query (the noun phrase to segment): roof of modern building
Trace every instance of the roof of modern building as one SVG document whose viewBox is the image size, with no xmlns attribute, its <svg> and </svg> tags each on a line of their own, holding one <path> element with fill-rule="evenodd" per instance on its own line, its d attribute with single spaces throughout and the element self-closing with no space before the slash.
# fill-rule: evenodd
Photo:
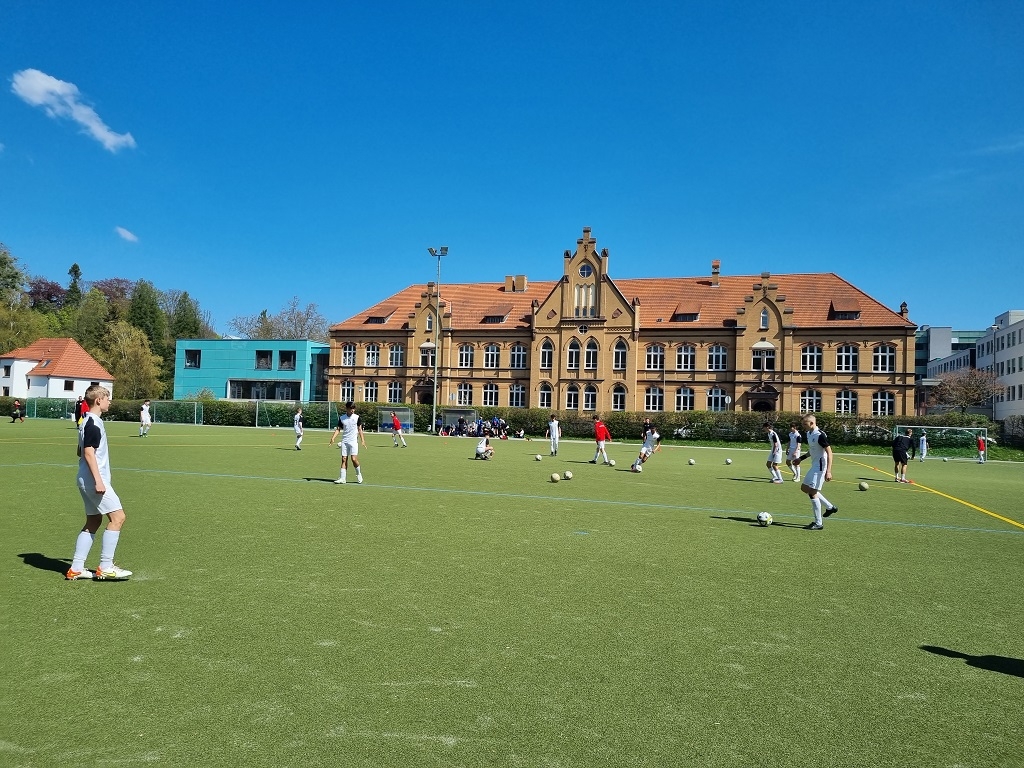
<svg viewBox="0 0 1024 768">
<path fill-rule="evenodd" d="M 1 355 L 4 359 L 38 361 L 37 365 L 29 371 L 27 375 L 113 381 L 114 377 L 101 365 L 74 339 L 66 338 L 44 338 L 36 341 L 27 347 L 16 349 Z"/>
<path fill-rule="evenodd" d="M 785 299 L 783 306 L 792 310 L 785 323 L 801 327 L 869 327 L 892 326 L 915 328 L 916 324 L 876 300 L 834 273 L 662 278 L 623 278 L 610 281 L 629 303 L 638 300 L 642 327 L 650 328 L 656 323 L 662 328 L 674 326 L 685 327 L 721 328 L 737 318 L 737 308 L 746 306 L 745 297 L 758 296 L 754 286 L 766 283 Z M 461 331 L 486 326 L 485 318 L 493 314 L 496 307 L 509 308 L 504 326 L 529 327 L 533 301 L 542 303 L 560 281 L 531 281 L 525 291 L 506 291 L 506 283 L 489 283 L 442 284 L 440 294 L 452 317 L 452 327 Z M 346 320 L 331 326 L 331 331 L 367 330 L 368 325 L 383 330 L 400 330 L 408 326 L 409 317 L 427 289 L 425 284 L 417 284 L 406 288 Z M 696 320 L 673 323 L 673 316 L 698 314 Z M 835 313 L 854 313 L 857 319 L 840 319 Z"/>
</svg>

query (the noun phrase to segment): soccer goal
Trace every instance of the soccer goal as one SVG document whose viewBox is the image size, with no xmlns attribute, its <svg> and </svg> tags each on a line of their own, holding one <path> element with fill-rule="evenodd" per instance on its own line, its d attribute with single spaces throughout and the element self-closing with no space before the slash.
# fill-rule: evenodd
<svg viewBox="0 0 1024 768">
<path fill-rule="evenodd" d="M 919 446 L 919 440 L 922 434 L 926 435 L 929 455 L 938 449 L 940 456 L 944 449 L 953 449 L 959 453 L 952 456 L 964 455 L 965 449 L 974 458 L 979 458 L 978 441 L 979 437 L 984 439 L 984 456 L 987 460 L 989 442 L 987 428 L 971 427 L 943 427 L 912 425 L 899 425 L 894 427 L 892 434 L 893 438 L 904 433 L 908 429 L 912 430 L 912 449 L 917 453 Z"/>
</svg>

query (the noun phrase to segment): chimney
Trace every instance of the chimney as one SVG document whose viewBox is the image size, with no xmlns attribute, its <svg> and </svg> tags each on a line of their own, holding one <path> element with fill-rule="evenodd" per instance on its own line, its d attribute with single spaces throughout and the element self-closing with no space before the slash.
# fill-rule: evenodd
<svg viewBox="0 0 1024 768">
<path fill-rule="evenodd" d="M 511 292 L 515 290 L 514 285 L 514 278 L 510 275 L 505 275 L 505 281 L 504 292 Z"/>
<path fill-rule="evenodd" d="M 525 292 L 527 289 L 528 280 L 526 275 L 515 275 L 513 281 L 513 291 L 518 292 Z"/>
<path fill-rule="evenodd" d="M 717 259 L 712 261 L 711 284 L 714 288 L 719 286 L 720 267 L 721 262 Z"/>
<path fill-rule="evenodd" d="M 907 302 L 903 301 L 900 306 L 900 314 L 905 320 L 909 314 L 909 310 Z"/>
</svg>

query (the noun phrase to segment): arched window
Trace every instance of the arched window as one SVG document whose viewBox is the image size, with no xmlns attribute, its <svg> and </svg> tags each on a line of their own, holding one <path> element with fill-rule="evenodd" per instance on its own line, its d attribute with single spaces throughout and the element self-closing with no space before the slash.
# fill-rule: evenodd
<svg viewBox="0 0 1024 768">
<path fill-rule="evenodd" d="M 810 345 L 802 348 L 801 353 L 801 371 L 806 372 L 821 372 L 823 368 L 822 358 L 823 360 L 822 347 L 814 345 Z"/>
<path fill-rule="evenodd" d="M 380 348 L 378 344 L 368 344 L 365 349 L 365 367 L 379 367 L 380 355 Z"/>
<path fill-rule="evenodd" d="M 349 380 L 341 382 L 339 397 L 341 402 L 347 402 L 354 401 L 355 397 L 355 386 L 353 381 Z"/>
<path fill-rule="evenodd" d="M 694 389 L 687 387 L 682 387 L 677 389 L 676 396 L 676 411 L 691 411 L 695 409 L 695 400 Z"/>
<path fill-rule="evenodd" d="M 388 387 L 388 403 L 391 403 L 395 404 L 403 402 L 403 388 L 401 382 L 389 382 Z"/>
<path fill-rule="evenodd" d="M 539 367 L 543 370 L 548 370 L 552 369 L 553 353 L 553 345 L 549 340 L 545 340 L 541 345 L 540 350 L 540 362 Z"/>
<path fill-rule="evenodd" d="M 597 407 L 597 388 L 593 385 L 588 385 L 584 388 L 583 397 L 583 410 L 588 411 L 596 411 Z"/>
<path fill-rule="evenodd" d="M 612 390 L 612 411 L 625 411 L 626 407 L 626 391 L 624 386 L 620 385 L 615 385 Z"/>
<path fill-rule="evenodd" d="M 495 369 L 499 367 L 500 353 L 498 345 L 494 344 L 490 344 L 485 347 L 484 356 L 484 367 L 486 368 Z"/>
<path fill-rule="evenodd" d="M 596 370 L 598 366 L 598 354 L 599 350 L 597 342 L 592 339 L 586 343 L 584 362 L 584 369 L 589 370 Z"/>
<path fill-rule="evenodd" d="M 627 362 L 628 348 L 625 342 L 619 339 L 615 344 L 613 350 L 613 370 L 619 371 L 626 369 Z"/>
<path fill-rule="evenodd" d="M 578 341 L 574 339 L 569 343 L 567 350 L 567 357 L 566 366 L 567 370 L 578 370 L 580 366 L 580 353 L 581 349 Z"/>
<path fill-rule="evenodd" d="M 837 372 L 858 372 L 858 349 L 856 345 L 844 345 L 837 348 L 837 363 L 836 368 Z"/>
<path fill-rule="evenodd" d="M 457 391 L 457 404 L 461 406 L 469 405 L 473 405 L 473 397 L 472 386 L 468 383 L 464 382 L 458 384 Z"/>
<path fill-rule="evenodd" d="M 873 393 L 872 400 L 872 416 L 890 416 L 895 415 L 895 395 L 887 391 Z"/>
<path fill-rule="evenodd" d="M 764 308 L 761 312 L 760 319 L 760 330 L 767 330 L 769 327 L 769 322 L 770 314 L 768 309 Z"/>
<path fill-rule="evenodd" d="M 874 348 L 873 353 L 873 372 L 884 373 L 896 372 L 896 348 L 888 345 L 881 345 Z"/>
<path fill-rule="evenodd" d="M 538 393 L 538 407 L 542 409 L 549 410 L 552 408 L 552 390 L 550 385 L 546 383 L 542 383 L 539 388 Z"/>
<path fill-rule="evenodd" d="M 851 390 L 845 389 L 837 393 L 836 398 L 836 414 L 853 415 L 857 414 L 857 393 Z"/>
<path fill-rule="evenodd" d="M 512 345 L 510 352 L 510 368 L 515 369 L 526 369 L 526 346 L 519 344 Z"/>
<path fill-rule="evenodd" d="M 801 391 L 800 398 L 800 413 L 816 413 L 822 411 L 822 397 L 820 391 L 812 389 Z"/>
<path fill-rule="evenodd" d="M 695 370 L 695 358 L 696 348 L 691 345 L 685 344 L 677 347 L 676 362 L 676 369 L 683 371 L 691 371 Z"/>
<path fill-rule="evenodd" d="M 378 402 L 378 385 L 376 381 L 368 381 L 364 387 L 364 402 Z"/>
<path fill-rule="evenodd" d="M 509 388 L 509 407 L 518 408 L 524 408 L 526 405 L 526 393 L 525 386 L 521 384 L 511 384 Z"/>
<path fill-rule="evenodd" d="M 566 410 L 578 410 L 579 406 L 579 388 L 574 384 L 568 387 L 566 391 Z"/>
<path fill-rule="evenodd" d="M 664 366 L 665 350 L 663 346 L 659 345 L 652 345 L 647 348 L 646 357 L 646 370 L 663 370 Z"/>
<path fill-rule="evenodd" d="M 400 344 L 393 344 L 389 350 L 389 366 L 393 368 L 404 367 L 404 346 Z"/>
<path fill-rule="evenodd" d="M 498 406 L 498 388 L 496 384 L 488 383 L 483 386 L 483 406 Z"/>
<path fill-rule="evenodd" d="M 354 344 L 350 343 L 347 343 L 342 346 L 342 357 L 341 366 L 355 366 L 356 356 L 356 348 Z"/>
<path fill-rule="evenodd" d="M 458 368 L 472 368 L 474 359 L 474 348 L 472 345 L 464 344 L 465 345 L 460 345 L 458 353 Z"/>
<path fill-rule="evenodd" d="M 708 390 L 707 399 L 707 411 L 723 411 L 727 409 L 726 394 L 725 390 L 719 387 L 714 387 Z"/>
<path fill-rule="evenodd" d="M 723 345 L 712 345 L 708 350 L 708 370 L 716 371 L 719 370 L 727 370 L 728 362 L 728 357 L 727 348 Z"/>
<path fill-rule="evenodd" d="M 660 411 L 664 410 L 664 391 L 659 387 L 648 387 L 645 391 L 645 411 Z"/>
</svg>

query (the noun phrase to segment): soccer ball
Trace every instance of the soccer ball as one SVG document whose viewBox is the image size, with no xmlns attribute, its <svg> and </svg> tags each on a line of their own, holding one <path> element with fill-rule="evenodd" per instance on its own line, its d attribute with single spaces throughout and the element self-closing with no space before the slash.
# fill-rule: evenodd
<svg viewBox="0 0 1024 768">
<path fill-rule="evenodd" d="M 757 522 L 759 526 L 765 527 L 771 525 L 773 521 L 772 515 L 770 513 L 762 511 L 757 514 Z"/>
<path fill-rule="evenodd" d="M 942 460 L 943 462 L 947 462 L 949 461 L 948 457 L 944 457 Z"/>
<path fill-rule="evenodd" d="M 732 461 L 731 458 L 726 458 L 725 460 L 725 464 L 727 465 L 731 465 Z"/>
<path fill-rule="evenodd" d="M 692 458 L 691 457 L 688 461 L 688 464 L 691 465 L 695 465 L 696 461 Z"/>
<path fill-rule="evenodd" d="M 610 466 L 614 467 L 616 463 L 614 459 L 610 459 L 609 462 L 609 466 Z"/>
<path fill-rule="evenodd" d="M 542 456 L 539 454 L 535 455 L 535 461 L 540 461 L 542 460 Z"/>
<path fill-rule="evenodd" d="M 633 471 L 637 473 L 641 473 L 643 471 L 642 468 L 642 464 L 636 463 L 633 467 Z"/>
<path fill-rule="evenodd" d="M 869 488 L 869 484 L 865 481 L 861 481 L 858 486 L 859 490 L 863 491 L 867 491 Z"/>
<path fill-rule="evenodd" d="M 550 477 L 550 479 L 552 483 L 556 483 L 560 481 L 561 477 L 558 473 L 553 473 Z"/>
<path fill-rule="evenodd" d="M 566 480 L 571 480 L 573 477 L 572 472 L 568 470 L 564 472 L 563 477 Z"/>
</svg>

